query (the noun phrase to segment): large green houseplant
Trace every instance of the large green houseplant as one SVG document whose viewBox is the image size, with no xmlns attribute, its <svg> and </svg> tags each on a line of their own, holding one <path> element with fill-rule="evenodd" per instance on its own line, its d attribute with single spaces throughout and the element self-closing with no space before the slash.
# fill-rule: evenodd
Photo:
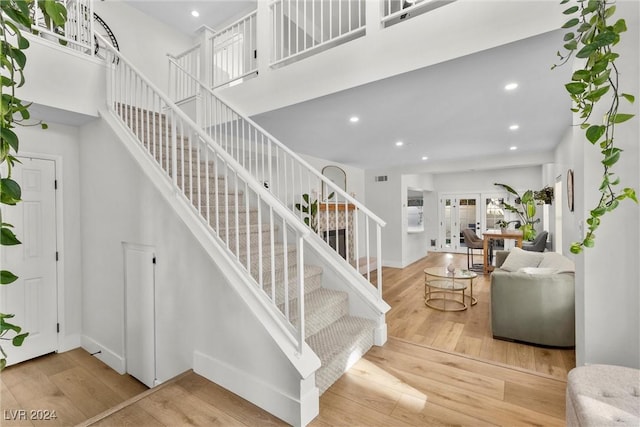
<svg viewBox="0 0 640 427">
<path fill-rule="evenodd" d="M 527 190 L 521 195 L 509 185 L 498 183 L 493 184 L 500 187 L 515 196 L 514 205 L 503 201 L 503 207 L 508 211 L 514 213 L 518 216 L 520 224 L 519 229 L 522 231 L 524 240 L 530 241 L 534 239 L 536 235 L 535 224 L 539 222 L 540 218 L 535 218 L 537 211 L 537 205 L 550 204 L 553 200 L 553 188 L 546 187 L 539 191 Z M 508 222 L 502 221 L 503 224 L 508 224 Z"/>
<path fill-rule="evenodd" d="M 47 125 L 41 122 L 30 123 L 29 105 L 16 96 L 16 90 L 25 84 L 24 71 L 27 61 L 25 51 L 29 46 L 29 41 L 23 36 L 22 31 L 31 31 L 33 11 L 36 7 L 41 10 L 46 20 L 53 23 L 56 33 L 62 34 L 66 19 L 66 9 L 64 5 L 54 0 L 39 0 L 36 4 L 35 0 L 0 0 L 0 68 L 2 72 L 0 78 L 2 93 L 0 107 L 1 118 L 0 137 L 0 207 L 0 245 L 7 246 L 20 245 L 20 241 L 14 232 L 12 224 L 5 222 L 3 214 L 8 207 L 14 206 L 21 201 L 21 189 L 19 183 L 12 179 L 12 169 L 18 161 L 19 139 L 14 130 L 17 126 L 38 125 L 45 129 Z M 14 314 L 0 313 L 0 370 L 5 369 L 7 356 L 1 344 L 8 341 L 14 346 L 21 346 L 28 334 L 19 326 L 11 322 Z M 7 286 L 19 278 L 9 270 L 0 270 L 0 285 Z"/>
<path fill-rule="evenodd" d="M 615 19 L 616 9 L 615 0 L 577 0 L 562 13 L 572 17 L 562 26 L 568 30 L 564 37 L 566 53 L 557 52 L 561 62 L 553 67 L 564 64 L 574 57 L 583 61 L 581 67 L 573 72 L 571 80 L 565 87 L 574 104 L 572 111 L 577 114 L 581 121 L 581 128 L 585 130 L 586 141 L 601 151 L 602 179 L 599 189 L 601 195 L 597 205 L 590 210 L 587 233 L 581 242 L 572 243 L 570 249 L 572 253 L 579 253 L 586 247 L 593 247 L 595 243 L 595 232 L 600 225 L 603 216 L 617 208 L 621 200 L 628 199 L 638 202 L 635 189 L 628 187 L 621 188 L 620 180 L 613 171 L 613 167 L 620 159 L 622 151 L 615 143 L 615 129 L 617 125 L 632 119 L 635 115 L 619 111 L 621 101 L 632 103 L 636 100 L 633 95 L 621 91 L 619 83 L 620 77 L 616 62 L 620 55 L 612 50 L 627 29 L 625 19 Z M 606 110 L 601 120 L 591 118 L 596 106 L 601 102 L 605 105 Z M 562 0 L 560 4 L 566 4 L 571 0 Z M 638 76 L 627 76 L 633 78 Z"/>
</svg>

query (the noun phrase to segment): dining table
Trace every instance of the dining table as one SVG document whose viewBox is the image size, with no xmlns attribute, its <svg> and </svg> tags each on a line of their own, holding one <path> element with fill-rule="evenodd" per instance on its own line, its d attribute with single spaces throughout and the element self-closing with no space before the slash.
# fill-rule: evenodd
<svg viewBox="0 0 640 427">
<path fill-rule="evenodd" d="M 522 248 L 523 236 L 523 232 L 514 230 L 500 231 L 495 231 L 489 230 L 483 233 L 483 269 L 485 274 L 489 273 L 493 270 L 493 266 L 489 264 L 489 249 L 491 240 L 502 239 L 511 239 L 515 240 L 517 247 Z"/>
</svg>

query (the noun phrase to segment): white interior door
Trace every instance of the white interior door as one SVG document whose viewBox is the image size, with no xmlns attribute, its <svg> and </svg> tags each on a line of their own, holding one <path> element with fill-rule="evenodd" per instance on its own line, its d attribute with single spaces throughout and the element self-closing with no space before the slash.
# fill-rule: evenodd
<svg viewBox="0 0 640 427">
<path fill-rule="evenodd" d="M 125 352 L 127 372 L 149 387 L 153 387 L 156 379 L 155 346 L 155 307 L 154 248 L 147 246 L 124 243 L 125 272 Z"/>
<path fill-rule="evenodd" d="M 0 287 L 0 312 L 16 314 L 10 323 L 21 326 L 29 335 L 20 347 L 3 344 L 9 365 L 56 351 L 58 348 L 57 291 L 55 189 L 55 162 L 50 160 L 27 158 L 21 158 L 21 164 L 17 163 L 12 172 L 12 178 L 21 185 L 23 201 L 14 206 L 2 205 L 3 222 L 13 224 L 15 234 L 23 244 L 12 246 L 2 246 L 2 269 L 8 270 L 20 277 L 15 282 Z"/>
</svg>

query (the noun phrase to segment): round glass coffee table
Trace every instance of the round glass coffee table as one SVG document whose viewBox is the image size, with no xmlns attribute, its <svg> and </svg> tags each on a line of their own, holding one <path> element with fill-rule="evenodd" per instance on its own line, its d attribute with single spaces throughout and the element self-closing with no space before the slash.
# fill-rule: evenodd
<svg viewBox="0 0 640 427">
<path fill-rule="evenodd" d="M 448 271 L 447 267 L 431 267 L 424 269 L 425 279 L 425 288 L 424 297 L 426 306 L 442 311 L 462 311 L 468 309 L 467 299 L 471 305 L 477 304 L 477 300 L 473 295 L 473 281 L 478 275 L 470 270 L 455 269 L 452 273 Z M 470 289 L 470 295 L 464 294 L 468 286 Z"/>
</svg>

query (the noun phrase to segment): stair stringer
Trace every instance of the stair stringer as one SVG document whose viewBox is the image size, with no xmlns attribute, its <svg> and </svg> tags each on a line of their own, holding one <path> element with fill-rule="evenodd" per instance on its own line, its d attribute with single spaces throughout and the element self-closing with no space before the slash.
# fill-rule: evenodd
<svg viewBox="0 0 640 427">
<path fill-rule="evenodd" d="M 243 367 L 234 366 L 234 358 L 220 359 L 211 345 L 205 351 L 194 345 L 192 366 L 195 372 L 224 387 L 293 425 L 304 425 L 313 419 L 319 412 L 319 393 L 315 383 L 315 373 L 320 367 L 320 359 L 307 344 L 303 343 L 302 352 L 298 351 L 287 331 L 278 319 L 278 314 L 254 287 L 249 275 L 226 250 L 222 241 L 211 233 L 206 223 L 184 197 L 180 190 L 174 187 L 152 158 L 144 150 L 128 129 L 111 110 L 103 108 L 98 111 L 104 121 L 116 135 L 120 142 L 190 231 L 193 236 L 225 276 L 225 281 L 255 317 L 270 340 L 279 348 L 282 359 L 279 366 L 286 361 L 291 368 L 283 384 L 271 384 L 267 374 L 261 378 L 257 372 L 245 372 Z M 254 357 L 256 367 L 263 361 L 264 354 L 254 348 L 245 348 L 243 357 Z M 237 343 L 217 343 L 213 347 L 238 347 Z M 208 319 L 200 319 L 204 324 Z"/>
</svg>

